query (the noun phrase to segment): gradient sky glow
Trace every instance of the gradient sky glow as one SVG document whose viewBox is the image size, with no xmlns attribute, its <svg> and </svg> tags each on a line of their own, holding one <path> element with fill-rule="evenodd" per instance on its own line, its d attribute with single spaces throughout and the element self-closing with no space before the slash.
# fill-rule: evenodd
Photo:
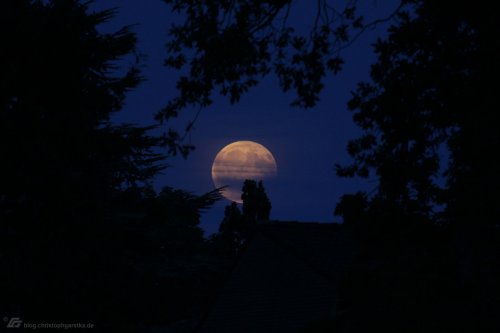
<svg viewBox="0 0 500 333">
<path fill-rule="evenodd" d="M 186 160 L 181 157 L 170 158 L 167 162 L 172 166 L 155 180 L 156 189 L 166 186 L 184 189 L 199 195 L 214 189 L 211 174 L 212 162 L 219 151 L 231 142 L 242 140 L 254 141 L 262 144 L 272 152 L 279 165 L 277 176 L 264 184 L 272 205 L 271 218 L 281 220 L 331 222 L 338 219 L 333 216 L 334 208 L 341 195 L 361 190 L 372 191 L 376 185 L 376 179 L 343 179 L 335 176 L 334 163 L 346 164 L 351 161 L 345 149 L 348 141 L 359 136 L 361 132 L 353 123 L 351 114 L 345 106 L 359 81 L 367 80 L 370 66 L 376 59 L 370 46 L 387 28 L 387 24 L 368 31 L 342 54 L 345 60 L 344 68 L 337 76 L 329 75 L 317 106 L 307 110 L 290 107 L 293 95 L 279 91 L 277 81 L 272 75 L 262 80 L 260 85 L 242 97 L 238 104 L 232 105 L 224 98 L 215 96 L 215 103 L 201 113 L 188 140 L 197 147 Z M 147 80 L 127 96 L 125 109 L 114 117 L 114 121 L 146 125 L 154 124 L 153 116 L 176 94 L 175 83 L 180 73 L 168 69 L 162 65 L 167 54 L 165 46 L 169 25 L 179 21 L 161 0 L 134 1 L 130 0 L 95 1 L 92 8 L 101 9 L 117 7 L 118 12 L 114 20 L 102 27 L 102 31 L 113 31 L 124 25 L 134 25 L 132 29 L 138 34 L 138 51 L 144 55 L 143 75 Z M 223 200 L 202 216 L 202 226 L 208 234 L 216 231 L 223 217 L 224 207 L 231 202 Z M 396 1 L 370 2 L 363 3 L 366 19 L 387 16 L 397 5 Z M 309 22 L 302 18 L 315 11 L 310 1 L 299 1 L 295 11 L 301 15 L 293 18 L 298 26 L 307 29 Z M 196 110 L 187 109 L 180 117 L 166 125 L 182 130 L 195 114 Z"/>
</svg>

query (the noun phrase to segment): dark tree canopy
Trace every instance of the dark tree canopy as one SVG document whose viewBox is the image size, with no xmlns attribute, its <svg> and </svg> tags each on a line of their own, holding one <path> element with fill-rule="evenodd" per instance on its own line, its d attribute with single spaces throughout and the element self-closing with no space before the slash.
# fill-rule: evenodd
<svg viewBox="0 0 500 333">
<path fill-rule="evenodd" d="M 499 307 L 498 269 L 500 212 L 497 192 L 500 185 L 498 150 L 500 141 L 497 89 L 500 73 L 498 61 L 500 47 L 498 9 L 484 10 L 488 4 L 457 1 L 450 7 L 431 0 L 408 1 L 408 7 L 399 14 L 386 39 L 378 41 L 374 46 L 379 59 L 371 68 L 371 82 L 360 83 L 349 104 L 356 122 L 364 131 L 363 136 L 349 143 L 348 150 L 354 160 L 353 165 L 336 167 L 340 176 L 374 177 L 379 181 L 376 190 L 370 197 L 366 192 L 344 196 L 334 212 L 344 216 L 345 223 L 355 220 L 368 223 L 352 224 L 362 248 L 340 290 L 340 299 L 347 304 L 344 314 L 336 319 L 336 331 L 363 332 L 377 328 L 381 330 L 426 332 L 473 331 L 480 326 L 483 331 L 494 332 L 499 330 L 499 322 L 493 314 Z M 413 324 L 414 315 L 418 314 L 419 328 Z"/>
<path fill-rule="evenodd" d="M 430 1 L 411 1 L 411 7 L 397 15 L 397 23 L 390 29 L 388 39 L 377 41 L 375 48 L 378 58 L 371 71 L 372 82 L 360 84 L 348 106 L 354 113 L 354 120 L 365 132 L 364 136 L 349 143 L 348 151 L 354 158 L 354 165 L 338 168 L 338 174 L 344 176 L 376 176 L 379 181 L 377 197 L 397 204 L 406 212 L 437 218 L 431 211 L 439 204 L 446 204 L 446 221 L 498 224 L 499 214 L 496 190 L 500 185 L 500 177 L 496 171 L 500 166 L 494 153 L 500 146 L 500 135 L 495 125 L 499 123 L 498 106 L 495 90 L 500 74 L 497 58 L 499 54 L 497 11 L 484 11 L 481 5 L 473 6 L 464 1 L 455 2 L 452 7 L 442 6 Z M 445 186 L 439 186 L 437 181 L 441 176 L 447 180 Z M 449 162 L 443 156 L 444 147 L 449 151 Z"/>
<path fill-rule="evenodd" d="M 127 92 L 141 81 L 137 68 L 119 66 L 121 59 L 134 57 L 136 37 L 127 27 L 111 34 L 98 31 L 98 25 L 112 18 L 113 11 L 91 12 L 88 3 L 72 0 L 35 1 L 25 0 L 7 0 L 0 5 L 0 148 L 3 169 L 0 178 L 0 264 L 4 272 L 2 282 L 10 287 L 2 292 L 1 307 L 5 317 L 21 316 L 22 320 L 37 322 L 92 322 L 98 332 L 141 332 L 147 327 L 182 325 L 191 331 L 210 300 L 220 277 L 226 270 L 224 263 L 207 257 L 203 232 L 199 226 L 201 213 L 221 197 L 217 190 L 200 196 L 166 187 L 158 195 L 149 184 L 162 168 L 163 155 L 156 153 L 163 140 L 148 133 L 152 128 L 125 124 L 117 125 L 110 121 L 111 114 L 120 111 Z"/>
<path fill-rule="evenodd" d="M 151 128 L 110 122 L 110 115 L 121 110 L 126 93 L 142 81 L 136 65 L 122 66 L 122 60 L 135 58 L 136 36 L 126 27 L 112 33 L 103 33 L 98 29 L 100 24 L 112 19 L 113 11 L 91 12 L 90 2 L 71 0 L 5 0 L 0 5 L 0 148 L 2 170 L 0 177 L 0 263 L 3 283 L 10 287 L 2 292 L 1 306 L 4 317 L 20 316 L 22 320 L 34 322 L 93 322 L 98 332 L 138 332 L 146 326 L 167 325 L 183 320 L 193 322 L 210 292 L 211 279 L 221 274 L 200 259 L 205 242 L 199 225 L 201 212 L 221 197 L 216 191 L 199 196 L 166 187 L 157 195 L 148 184 L 163 167 L 164 156 L 157 151 L 164 139 L 150 135 Z"/>
<path fill-rule="evenodd" d="M 336 73 L 341 69 L 343 62 L 340 51 L 356 38 L 364 30 L 392 17 L 384 18 L 366 23 L 362 16 L 356 13 L 356 1 L 335 1 L 321 0 L 314 3 L 316 14 L 311 17 L 305 17 L 297 12 L 296 1 L 288 0 L 265 0 L 261 1 L 245 0 L 230 1 L 224 0 L 202 1 L 164 0 L 177 13 L 184 15 L 183 22 L 172 26 L 169 34 L 170 38 L 167 44 L 169 55 L 165 62 L 168 67 L 184 71 L 177 82 L 178 96 L 172 99 L 164 109 L 157 114 L 157 119 L 163 121 L 177 116 L 180 111 L 189 107 L 204 108 L 212 103 L 214 94 L 226 95 L 232 103 L 238 102 L 241 96 L 257 84 L 265 76 L 273 74 L 278 78 L 280 87 L 284 92 L 292 90 L 296 93 L 291 105 L 308 108 L 315 105 L 324 86 L 322 81 L 328 73 Z M 169 143 L 173 150 L 180 149 L 181 153 L 185 153 L 193 147 L 182 145 L 182 136 L 174 131 L 169 131 Z M 297 22 L 288 18 L 292 15 L 300 15 L 300 20 L 308 22 L 310 27 L 305 30 L 297 27 Z M 192 122 L 187 125 L 186 133 L 193 127 Z"/>
<path fill-rule="evenodd" d="M 3 162 L 3 171 L 0 177 L 0 205 L 2 214 L 32 213 L 31 219 L 52 216 L 64 211 L 76 218 L 86 211 L 101 209 L 114 193 L 122 187 L 150 180 L 162 167 L 159 162 L 164 158 L 153 150 L 162 141 L 148 134 L 150 127 L 139 127 L 131 125 L 115 125 L 110 122 L 110 115 L 121 109 L 126 92 L 136 86 L 141 80 L 137 67 L 119 68 L 117 61 L 126 56 L 134 56 L 136 37 L 127 27 L 113 33 L 100 33 L 96 27 L 112 17 L 113 11 L 90 12 L 88 5 L 75 1 L 49 1 L 9 0 L 2 3 L 0 17 L 0 68 L 2 72 L 0 79 L 0 151 Z"/>
</svg>

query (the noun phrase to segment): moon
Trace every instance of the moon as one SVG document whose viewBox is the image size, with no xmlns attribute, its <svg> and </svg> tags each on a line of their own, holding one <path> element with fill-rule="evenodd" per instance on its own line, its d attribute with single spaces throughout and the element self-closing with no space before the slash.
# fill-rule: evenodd
<svg viewBox="0 0 500 333">
<path fill-rule="evenodd" d="M 212 165 L 212 179 L 216 188 L 227 186 L 225 190 L 221 194 L 227 199 L 236 202 L 241 203 L 241 191 L 245 180 L 249 179 L 257 181 L 265 180 L 277 174 L 277 166 L 275 158 L 269 150 L 261 144 L 251 141 L 236 141 L 226 146 L 218 152 Z"/>
</svg>

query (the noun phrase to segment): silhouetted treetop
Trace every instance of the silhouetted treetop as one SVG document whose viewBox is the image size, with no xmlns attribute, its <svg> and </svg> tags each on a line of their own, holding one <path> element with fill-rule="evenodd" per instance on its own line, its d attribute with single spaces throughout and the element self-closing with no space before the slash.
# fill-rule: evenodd
<svg viewBox="0 0 500 333">
<path fill-rule="evenodd" d="M 246 223 L 254 223 L 260 220 L 269 220 L 270 212 L 272 207 L 269 199 L 265 191 L 262 181 L 257 182 L 253 180 L 245 180 L 242 190 L 241 198 L 243 202 L 242 213 Z"/>
<path fill-rule="evenodd" d="M 212 242 L 218 250 L 227 255 L 232 255 L 237 254 L 253 232 L 256 222 L 265 220 L 269 220 L 270 211 L 272 206 L 263 186 L 262 181 L 258 183 L 253 180 L 245 180 L 243 185 L 241 198 L 243 201 L 242 210 L 238 207 L 237 203 L 233 202 L 225 208 L 225 212 L 224 217 L 220 225 L 218 234 L 212 238 Z"/>
<path fill-rule="evenodd" d="M 217 234 L 212 237 L 212 243 L 217 251 L 224 255 L 235 256 L 241 248 L 247 235 L 248 227 L 244 222 L 242 215 L 237 203 L 233 202 L 226 206 L 224 212 L 224 217 L 219 227 Z"/>
</svg>

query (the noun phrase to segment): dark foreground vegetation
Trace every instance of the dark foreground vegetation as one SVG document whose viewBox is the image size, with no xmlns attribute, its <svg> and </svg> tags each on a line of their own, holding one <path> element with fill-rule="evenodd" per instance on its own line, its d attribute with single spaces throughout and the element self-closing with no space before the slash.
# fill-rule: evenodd
<svg viewBox="0 0 500 333">
<path fill-rule="evenodd" d="M 157 193 L 151 187 L 154 176 L 163 169 L 167 155 L 190 152 L 175 130 L 159 136 L 151 134 L 155 128 L 112 123 L 109 116 L 121 110 L 126 93 L 141 83 L 139 64 L 120 68 L 120 59 L 136 60 L 135 35 L 126 27 L 114 33 L 100 33 L 95 27 L 113 17 L 110 11 L 91 13 L 88 5 L 75 0 L 5 0 L 0 6 L 0 151 L 2 170 L 0 177 L 0 316 L 31 322 L 93 323 L 98 332 L 192 331 L 207 310 L 258 220 L 268 219 L 271 207 L 262 185 L 251 181 L 245 183 L 243 211 L 234 205 L 228 207 L 218 235 L 206 240 L 199 226 L 201 212 L 220 198 L 218 191 L 199 196 L 166 187 Z M 339 281 L 334 314 L 311 327 L 307 332 L 499 332 L 500 251 L 498 190 L 500 186 L 498 153 L 500 145 L 498 102 L 499 61 L 499 12 L 488 3 L 458 1 L 448 6 L 425 0 L 405 0 L 393 15 L 388 37 L 374 44 L 378 59 L 372 68 L 370 82 L 360 84 L 348 105 L 364 134 L 347 145 L 354 164 L 336 167 L 339 177 L 374 177 L 379 184 L 373 193 L 345 194 L 334 212 L 345 220 L 341 228 L 355 239 L 355 255 L 345 277 Z M 347 45 L 352 32 L 368 27 L 350 5 L 341 14 L 342 20 L 318 20 L 309 37 L 297 38 L 289 28 L 275 29 L 272 21 L 291 4 L 287 1 L 208 1 L 203 7 L 195 1 L 165 1 L 181 11 L 186 10 L 185 23 L 171 32 L 168 66 L 179 68 L 188 66 L 188 75 L 179 81 L 180 94 L 157 117 L 165 121 L 187 106 L 207 106 L 217 88 L 234 103 L 264 75 L 275 72 L 283 90 L 296 90 L 296 106 L 311 107 L 317 102 L 325 74 L 341 70 L 342 60 L 337 45 Z M 330 7 L 320 0 L 319 18 Z M 227 26 L 214 25 L 223 16 Z M 191 63 L 184 55 L 195 50 Z M 220 53 L 221 48 L 235 51 Z"/>
</svg>

